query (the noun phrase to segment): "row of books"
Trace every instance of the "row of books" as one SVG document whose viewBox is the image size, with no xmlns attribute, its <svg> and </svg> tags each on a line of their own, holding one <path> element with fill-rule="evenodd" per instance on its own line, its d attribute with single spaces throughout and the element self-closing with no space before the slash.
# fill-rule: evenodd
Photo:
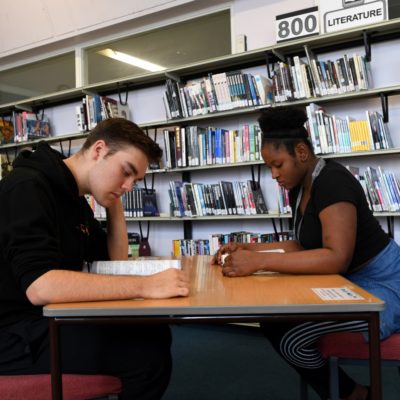
<svg viewBox="0 0 400 400">
<path fill-rule="evenodd" d="M 4 144 L 25 142 L 36 139 L 47 138 L 50 136 L 50 124 L 46 115 L 39 115 L 35 113 L 26 111 L 20 112 L 13 111 L 11 119 L 7 121 L 4 117 L 0 119 L 0 145 Z"/>
<path fill-rule="evenodd" d="M 92 195 L 85 195 L 85 197 L 94 214 L 95 218 L 103 219 L 107 217 L 106 212 L 106 208 L 99 204 Z"/>
<path fill-rule="evenodd" d="M 375 212 L 393 212 L 400 211 L 400 183 L 393 173 L 384 171 L 384 169 L 379 166 L 375 168 L 368 166 L 362 175 L 360 172 L 360 168 L 352 166 L 346 166 L 349 170 L 360 182 L 363 188 L 371 210 Z"/>
<path fill-rule="evenodd" d="M 156 193 L 155 189 L 143 188 L 136 186 L 132 189 L 134 190 L 125 193 L 121 196 L 121 200 L 124 211 L 124 216 L 129 218 L 140 217 L 159 216 Z M 86 198 L 93 211 L 96 218 L 106 218 L 106 209 L 97 202 L 92 195 L 87 195 Z"/>
<path fill-rule="evenodd" d="M 205 128 L 197 126 L 178 127 L 164 130 L 165 168 L 171 168 L 233 163 L 260 160 L 261 134 L 259 126 L 255 124 L 245 125 L 240 130 L 233 130 L 209 127 Z"/>
<path fill-rule="evenodd" d="M 267 214 L 268 210 L 260 187 L 258 183 L 254 181 L 241 182 L 237 181 L 232 182 L 228 181 L 222 181 L 212 184 L 195 183 L 178 181 L 170 181 L 168 190 L 170 198 L 172 215 L 176 217 L 190 217 L 220 215 L 246 215 Z"/>
<path fill-rule="evenodd" d="M 367 89 L 372 86 L 372 80 L 370 68 L 370 64 L 365 57 L 354 53 L 353 55 L 344 54 L 344 56 L 336 60 L 318 61 L 316 57 L 306 45 L 306 60 L 301 59 L 299 56 L 287 57 L 286 62 L 282 61 L 276 62 L 273 67 L 272 85 L 275 102 L 283 102 L 293 100 L 346 93 Z"/>
<path fill-rule="evenodd" d="M 173 239 L 172 250 L 173 256 L 185 256 L 206 255 L 210 255 L 210 248 L 208 239 L 200 239 L 196 240 L 190 239 Z"/>
<path fill-rule="evenodd" d="M 383 122 L 383 116 L 378 111 L 365 111 L 366 120 L 355 120 L 349 116 L 342 118 L 328 113 L 314 102 L 306 107 L 308 118 L 307 128 L 316 154 L 342 153 L 373 150 L 386 149 L 393 147 L 388 125 Z"/>
<path fill-rule="evenodd" d="M 282 187 L 277 184 L 278 198 L 278 209 L 280 214 L 288 214 L 292 213 L 292 211 L 289 200 L 289 194 L 288 190 Z"/>
<path fill-rule="evenodd" d="M 243 107 L 264 105 L 272 102 L 271 91 L 271 83 L 269 79 L 259 74 L 242 73 L 241 71 L 232 71 L 213 74 L 211 73 L 207 76 L 197 80 L 192 80 L 185 83 L 178 82 L 172 79 L 167 79 L 163 99 L 167 116 L 168 119 L 189 117 L 201 115 L 218 111 L 224 111 Z"/>
<path fill-rule="evenodd" d="M 132 191 L 124 193 L 121 199 L 123 205 L 124 213 L 125 217 L 138 217 L 159 216 L 156 193 L 155 189 L 143 188 L 135 186 Z"/>
<path fill-rule="evenodd" d="M 99 122 L 108 118 L 119 117 L 129 119 L 130 114 L 128 105 L 124 105 L 120 102 L 110 97 L 104 96 L 86 94 L 82 99 L 81 104 L 75 107 L 76 116 L 78 131 L 85 132 L 94 128 L 97 124 Z"/>
<path fill-rule="evenodd" d="M 216 234 L 211 234 L 209 237 L 210 250 L 210 254 L 215 254 L 221 246 L 232 242 L 241 243 L 270 243 L 280 241 L 290 240 L 292 238 L 291 233 L 286 231 L 282 232 L 274 233 L 257 233 L 245 231 L 240 231 L 238 232 L 233 232 L 224 234 L 220 233 Z"/>
</svg>

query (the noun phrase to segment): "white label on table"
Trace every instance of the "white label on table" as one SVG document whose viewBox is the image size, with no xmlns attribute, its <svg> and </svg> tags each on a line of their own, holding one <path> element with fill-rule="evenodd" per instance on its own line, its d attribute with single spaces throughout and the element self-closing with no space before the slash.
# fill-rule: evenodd
<svg viewBox="0 0 400 400">
<path fill-rule="evenodd" d="M 334 301 L 341 300 L 345 301 L 352 300 L 363 300 L 364 298 L 356 293 L 352 290 L 346 287 L 341 287 L 337 288 L 311 288 L 322 300 L 329 301 Z"/>
</svg>

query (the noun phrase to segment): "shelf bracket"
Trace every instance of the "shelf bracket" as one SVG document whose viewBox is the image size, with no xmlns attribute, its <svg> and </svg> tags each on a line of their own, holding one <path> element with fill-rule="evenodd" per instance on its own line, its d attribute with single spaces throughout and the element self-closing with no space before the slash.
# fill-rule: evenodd
<svg viewBox="0 0 400 400">
<path fill-rule="evenodd" d="M 394 239 L 394 217 L 392 216 L 388 216 L 387 219 L 387 226 L 388 234 L 390 238 Z"/>
<path fill-rule="evenodd" d="M 59 140 L 60 151 L 63 156 L 66 157 L 70 157 L 71 153 L 72 141 L 72 139 L 69 139 L 68 142 L 68 150 L 67 154 L 65 154 L 63 144 L 63 140 Z"/>
<path fill-rule="evenodd" d="M 61 154 L 65 157 L 64 149 L 63 147 L 62 140 L 59 141 L 60 150 Z"/>
<path fill-rule="evenodd" d="M 363 31 L 363 39 L 365 50 L 365 57 L 366 61 L 370 62 L 371 60 L 371 46 L 370 35 L 365 31 Z"/>
<path fill-rule="evenodd" d="M 279 51 L 275 49 L 272 49 L 272 53 L 279 59 L 281 60 L 279 61 L 286 62 L 286 57 Z"/>
<path fill-rule="evenodd" d="M 165 75 L 165 77 L 179 83 L 180 81 L 181 83 L 181 80 L 179 76 L 175 74 L 168 72 L 166 72 Z"/>
<path fill-rule="evenodd" d="M 69 142 L 68 147 L 68 157 L 72 156 L 71 155 L 72 139 L 69 139 L 68 144 Z"/>
<path fill-rule="evenodd" d="M 184 220 L 183 223 L 184 235 L 184 239 L 192 239 L 193 234 L 192 233 L 192 221 Z"/>
<path fill-rule="evenodd" d="M 117 85 L 118 95 L 119 101 L 121 105 L 127 105 L 128 101 L 129 89 L 129 84 L 126 84 L 125 87 L 125 99 L 124 101 L 122 100 L 121 91 L 120 83 L 118 82 L 117 81 Z"/>
<path fill-rule="evenodd" d="M 44 106 L 41 107 L 43 108 L 37 108 L 36 110 L 36 107 L 34 111 L 36 115 L 36 120 L 41 121 L 43 120 L 44 116 Z"/>
<path fill-rule="evenodd" d="M 252 182 L 257 182 L 258 185 L 260 182 L 261 168 L 261 164 L 258 164 L 257 167 L 257 180 L 255 180 L 255 176 L 254 165 L 251 165 L 251 170 Z"/>
<path fill-rule="evenodd" d="M 380 93 L 381 102 L 383 118 L 383 122 L 386 123 L 389 121 L 388 106 L 388 95 L 385 93 Z"/>
<path fill-rule="evenodd" d="M 150 225 L 150 221 L 147 221 L 147 232 L 146 236 L 143 236 L 142 228 L 142 224 L 140 220 L 139 222 L 140 238 L 139 252 L 139 256 L 150 256 L 151 254 L 150 246 L 148 241 L 149 237 Z"/>
<path fill-rule="evenodd" d="M 8 150 L 6 149 L 5 153 L 6 157 L 6 162 L 9 166 L 11 164 L 10 161 Z"/>
<path fill-rule="evenodd" d="M 24 104 L 16 104 L 15 103 L 14 108 L 19 111 L 23 111 L 32 112 L 32 107 L 28 105 Z"/>
<path fill-rule="evenodd" d="M 154 174 L 150 174 L 152 175 L 151 182 L 151 188 L 150 186 L 151 192 L 154 188 L 154 186 L 155 174 L 153 173 Z M 147 185 L 146 176 L 144 176 L 143 181 L 146 193 L 148 194 L 149 192 Z"/>
<path fill-rule="evenodd" d="M 270 55 L 268 51 L 266 51 L 265 54 L 265 61 L 266 65 L 267 73 L 269 79 L 272 79 L 272 77 L 270 65 Z"/>
</svg>

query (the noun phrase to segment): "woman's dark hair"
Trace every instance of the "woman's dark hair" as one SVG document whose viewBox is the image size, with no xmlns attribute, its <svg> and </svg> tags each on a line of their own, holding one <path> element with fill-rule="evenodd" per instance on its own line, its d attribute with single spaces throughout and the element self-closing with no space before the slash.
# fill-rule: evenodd
<svg viewBox="0 0 400 400">
<path fill-rule="evenodd" d="M 262 132 L 262 147 L 266 144 L 272 144 L 276 149 L 283 145 L 291 155 L 295 155 L 295 146 L 300 143 L 305 143 L 310 149 L 313 152 L 312 144 L 310 143 L 307 131 L 304 126 L 304 124 L 307 120 L 307 116 L 303 108 L 286 106 L 281 106 L 277 107 L 272 107 L 262 110 L 261 115 L 258 119 L 258 122 Z"/>
<path fill-rule="evenodd" d="M 157 143 L 152 140 L 139 126 L 132 122 L 123 118 L 109 118 L 98 123 L 94 129 L 89 134 L 80 151 L 84 152 L 92 146 L 97 140 L 104 140 L 109 149 L 108 155 L 111 155 L 129 146 L 134 146 L 143 152 L 147 157 L 149 162 L 158 162 L 162 155 L 162 150 Z"/>
</svg>

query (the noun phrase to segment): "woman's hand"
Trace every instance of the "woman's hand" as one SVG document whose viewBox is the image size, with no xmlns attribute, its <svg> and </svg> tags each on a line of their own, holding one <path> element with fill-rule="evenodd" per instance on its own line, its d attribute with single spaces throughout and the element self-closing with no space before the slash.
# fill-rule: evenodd
<svg viewBox="0 0 400 400">
<path fill-rule="evenodd" d="M 244 244 L 240 244 L 235 242 L 231 242 L 229 243 L 221 246 L 218 251 L 214 255 L 212 260 L 212 264 L 215 264 L 222 265 L 222 260 L 221 256 L 224 254 L 230 254 L 240 249 L 244 249 Z"/>
<path fill-rule="evenodd" d="M 225 258 L 222 270 L 222 272 L 225 276 L 232 277 L 247 276 L 252 274 L 260 269 L 258 264 L 256 260 L 259 254 L 251 251 L 241 249 L 237 249 L 236 251 L 230 254 Z"/>
</svg>

